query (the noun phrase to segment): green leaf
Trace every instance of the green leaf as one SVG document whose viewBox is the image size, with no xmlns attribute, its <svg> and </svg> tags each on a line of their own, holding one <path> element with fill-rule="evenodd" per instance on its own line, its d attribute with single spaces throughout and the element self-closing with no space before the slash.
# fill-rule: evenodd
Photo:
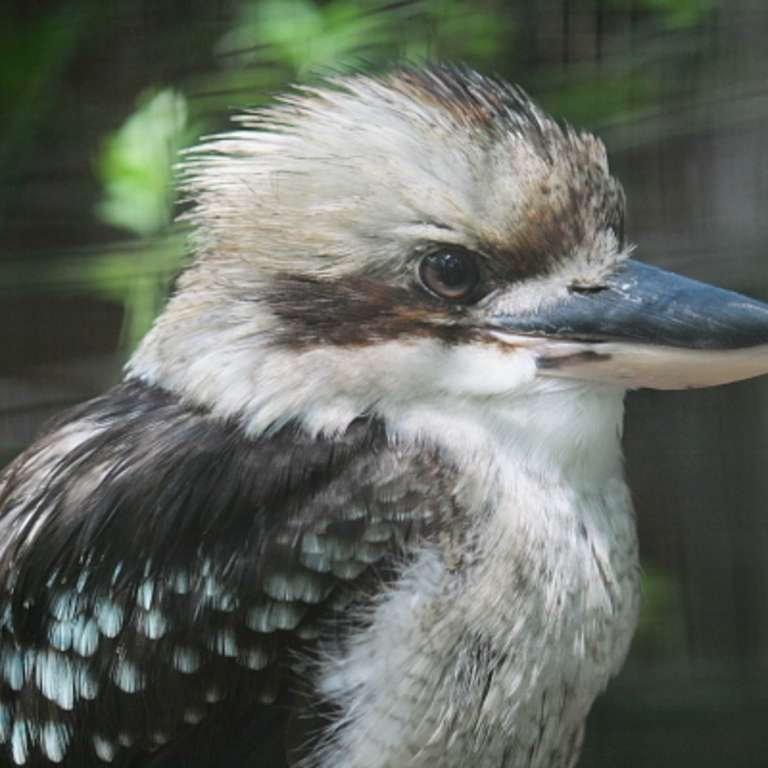
<svg viewBox="0 0 768 768">
<path fill-rule="evenodd" d="M 142 98 L 138 108 L 106 142 L 98 162 L 98 174 L 104 186 L 104 195 L 97 209 L 98 216 L 106 222 L 140 236 L 155 234 L 168 226 L 172 218 L 174 197 L 173 190 L 173 169 L 178 151 L 183 144 L 187 125 L 187 108 L 184 96 L 172 90 L 163 90 Z"/>
</svg>

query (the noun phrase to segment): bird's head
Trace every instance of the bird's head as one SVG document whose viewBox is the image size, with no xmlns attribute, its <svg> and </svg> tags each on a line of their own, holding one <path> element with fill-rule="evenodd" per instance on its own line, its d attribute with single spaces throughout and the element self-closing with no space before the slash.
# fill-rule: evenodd
<svg viewBox="0 0 768 768">
<path fill-rule="evenodd" d="M 404 70 L 382 77 L 352 76 L 295 92 L 273 107 L 239 116 L 238 129 L 208 140 L 189 155 L 182 166 L 183 187 L 190 202 L 195 262 L 180 278 L 177 293 L 130 363 L 129 373 L 172 390 L 227 417 L 239 417 L 253 433 L 298 416 L 316 429 L 337 428 L 362 415 L 429 400 L 436 403 L 499 402 L 555 389 L 707 386 L 768 372 L 768 306 L 631 261 L 624 237 L 624 193 L 610 173 L 605 151 L 598 139 L 557 124 L 516 88 L 466 70 L 438 67 L 424 70 Z"/>
</svg>

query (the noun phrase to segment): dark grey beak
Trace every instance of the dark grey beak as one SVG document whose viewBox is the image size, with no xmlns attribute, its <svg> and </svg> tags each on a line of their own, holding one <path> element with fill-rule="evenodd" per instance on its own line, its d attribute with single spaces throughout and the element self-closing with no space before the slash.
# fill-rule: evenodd
<svg viewBox="0 0 768 768">
<path fill-rule="evenodd" d="M 573 286 L 569 294 L 536 312 L 495 318 L 495 325 L 506 341 L 530 348 L 536 354 L 538 368 L 553 375 L 621 382 L 626 386 L 648 386 L 662 388 L 708 386 L 768 373 L 768 304 L 628 259 L 600 284 L 583 287 Z"/>
</svg>

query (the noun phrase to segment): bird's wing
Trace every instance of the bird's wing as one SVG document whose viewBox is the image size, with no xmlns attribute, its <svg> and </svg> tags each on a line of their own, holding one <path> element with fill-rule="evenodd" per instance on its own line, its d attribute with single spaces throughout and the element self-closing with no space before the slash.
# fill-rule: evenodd
<svg viewBox="0 0 768 768">
<path fill-rule="evenodd" d="M 447 470 L 428 452 L 404 452 L 389 443 L 379 423 L 363 419 L 334 439 L 313 438 L 288 425 L 268 437 L 250 440 L 236 427 L 182 404 L 172 396 L 136 383 L 125 385 L 71 413 L 8 469 L 0 486 L 0 752 L 0 764 L 143 765 L 148 755 L 173 754 L 177 744 L 194 745 L 198 764 L 237 764 L 202 754 L 214 737 L 205 728 L 238 729 L 248 736 L 251 752 L 261 750 L 261 765 L 284 765 L 289 655 L 318 635 L 323 621 L 353 585 L 453 514 Z"/>
</svg>

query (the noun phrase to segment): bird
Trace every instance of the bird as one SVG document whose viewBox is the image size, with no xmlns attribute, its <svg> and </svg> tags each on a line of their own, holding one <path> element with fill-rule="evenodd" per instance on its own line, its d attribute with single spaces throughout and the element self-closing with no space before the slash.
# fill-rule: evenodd
<svg viewBox="0 0 768 768">
<path fill-rule="evenodd" d="M 681 389 L 722 384 L 768 373 L 768 305 L 637 261 L 624 233 L 625 199 L 600 140 L 549 116 L 520 88 L 462 66 L 435 64 L 330 76 L 318 85 L 297 86 L 270 106 L 238 114 L 232 127 L 187 151 L 180 162 L 181 218 L 189 229 L 190 257 L 162 313 L 128 362 L 121 383 L 58 417 L 0 478 L 0 758 L 6 766 L 262 766 L 266 768 L 573 768 L 591 705 L 623 664 L 638 619 L 640 578 L 634 515 L 623 468 L 621 436 L 625 392 L 639 387 Z"/>
</svg>

